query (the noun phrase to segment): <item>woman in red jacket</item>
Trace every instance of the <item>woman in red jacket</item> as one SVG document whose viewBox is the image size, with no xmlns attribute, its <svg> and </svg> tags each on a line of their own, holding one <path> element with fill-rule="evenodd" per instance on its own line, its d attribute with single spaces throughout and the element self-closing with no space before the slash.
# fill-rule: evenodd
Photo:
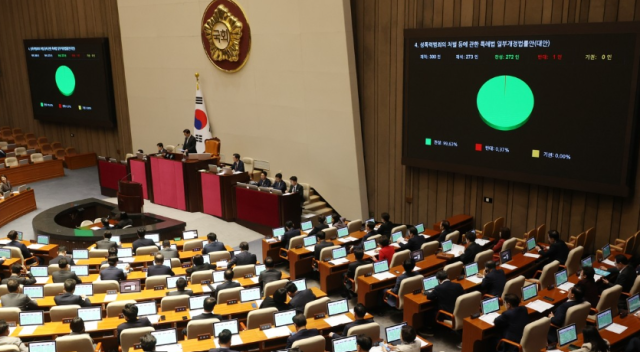
<svg viewBox="0 0 640 352">
<path fill-rule="evenodd" d="M 503 243 L 507 240 L 511 238 L 510 228 L 506 227 L 502 227 L 500 230 L 499 235 L 500 239 L 499 240 L 493 248 L 494 253 L 499 253 L 502 249 Z"/>
<path fill-rule="evenodd" d="M 379 250 L 379 261 L 386 260 L 390 266 L 390 263 L 395 252 L 395 248 L 394 247 L 389 245 L 389 237 L 385 236 L 381 236 L 379 243 L 380 243 L 381 247 Z"/>
</svg>

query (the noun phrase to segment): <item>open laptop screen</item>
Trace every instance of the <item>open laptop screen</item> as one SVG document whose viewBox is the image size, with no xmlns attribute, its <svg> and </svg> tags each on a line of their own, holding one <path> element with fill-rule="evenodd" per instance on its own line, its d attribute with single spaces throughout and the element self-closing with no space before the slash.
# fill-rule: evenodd
<svg viewBox="0 0 640 352">
<path fill-rule="evenodd" d="M 82 318 L 84 322 L 95 321 L 100 321 L 102 320 L 102 316 L 101 307 L 91 307 L 89 308 L 78 308 L 77 313 L 78 317 Z"/>
<path fill-rule="evenodd" d="M 138 307 L 138 317 L 157 314 L 157 307 L 155 301 L 151 301 L 149 302 L 142 302 L 134 304 Z"/>
<path fill-rule="evenodd" d="M 50 239 L 49 235 L 37 235 L 37 244 L 46 245 L 47 245 L 50 243 Z"/>
<path fill-rule="evenodd" d="M 538 295 L 537 284 L 533 284 L 522 287 L 522 293 L 523 301 L 525 301 L 535 297 Z"/>
<path fill-rule="evenodd" d="M 556 273 L 555 274 L 556 287 L 557 287 L 567 282 L 568 281 L 567 272 L 566 270 L 563 270 Z"/>
<path fill-rule="evenodd" d="M 44 324 L 44 311 L 32 311 L 28 312 L 19 312 L 19 326 L 38 326 Z"/>
<path fill-rule="evenodd" d="M 450 240 L 442 242 L 442 251 L 443 253 L 447 253 L 447 252 L 451 251 L 451 250 L 453 246 L 452 240 Z"/>
<path fill-rule="evenodd" d="M 415 225 L 418 234 L 420 234 L 424 232 L 424 224 L 422 223 Z"/>
<path fill-rule="evenodd" d="M 403 323 L 391 326 L 385 328 L 386 341 L 391 344 L 397 343 L 397 342 L 401 341 L 401 331 L 402 327 L 406 325 L 406 322 L 403 322 Z"/>
<path fill-rule="evenodd" d="M 332 352 L 352 352 L 358 350 L 357 341 L 357 336 L 350 336 L 348 337 L 340 338 L 332 340 Z"/>
<path fill-rule="evenodd" d="M 315 236 L 308 236 L 303 238 L 304 246 L 306 247 L 314 245 L 317 243 L 317 237 Z"/>
<path fill-rule="evenodd" d="M 241 301 L 242 303 L 246 302 L 255 301 L 261 299 L 260 289 L 261 288 L 258 287 L 254 288 L 250 288 L 241 290 L 240 293 Z"/>
<path fill-rule="evenodd" d="M 254 268 L 256 277 L 257 276 L 259 276 L 262 271 L 266 270 L 266 268 L 265 264 L 256 264 Z"/>
<path fill-rule="evenodd" d="M 536 246 L 536 239 L 534 238 L 529 238 L 527 241 L 527 251 L 529 251 L 533 250 Z"/>
<path fill-rule="evenodd" d="M 275 237 L 279 239 L 285 234 L 285 228 L 283 227 L 279 227 L 281 228 L 276 228 L 272 230 L 273 237 Z"/>
<path fill-rule="evenodd" d="M 557 330 L 558 338 L 559 345 L 562 346 L 573 342 L 577 340 L 577 336 L 575 323 L 564 327 Z"/>
<path fill-rule="evenodd" d="M 190 310 L 194 310 L 203 309 L 204 300 L 207 300 L 205 299 L 211 296 L 209 295 L 202 295 L 198 296 L 193 296 L 189 297 L 189 308 Z"/>
<path fill-rule="evenodd" d="M 77 295 L 93 296 L 93 284 L 77 284 L 75 288 L 74 294 Z"/>
<path fill-rule="evenodd" d="M 0 258 L 4 258 L 9 259 L 11 258 L 11 250 L 8 248 L 0 248 Z"/>
<path fill-rule="evenodd" d="M 340 299 L 342 300 L 332 301 L 327 303 L 327 306 L 328 316 L 332 316 L 347 313 L 349 310 L 348 303 L 347 299 Z"/>
<path fill-rule="evenodd" d="M 389 268 L 387 260 L 383 260 L 378 262 L 373 263 L 374 271 L 375 275 L 376 274 L 390 270 L 389 269 Z"/>
<path fill-rule="evenodd" d="M 306 279 L 302 278 L 304 279 L 299 279 L 292 281 L 297 287 L 298 291 L 307 290 Z"/>
<path fill-rule="evenodd" d="M 436 286 L 438 285 L 438 281 L 434 274 L 433 276 L 430 276 L 423 279 L 423 285 L 424 291 L 428 291 L 432 289 Z"/>
<path fill-rule="evenodd" d="M 342 248 L 333 249 L 332 251 L 332 255 L 333 259 L 338 259 L 343 258 L 347 256 L 347 252 L 345 247 L 340 247 Z"/>
<path fill-rule="evenodd" d="M 167 277 L 166 280 L 166 287 L 167 289 L 171 289 L 176 288 L 177 281 L 181 278 L 187 279 L 185 275 L 180 275 L 182 276 L 177 276 Z"/>
<path fill-rule="evenodd" d="M 155 337 L 157 346 L 167 345 L 172 344 L 176 344 L 177 342 L 177 336 L 176 329 L 165 329 L 161 330 L 157 330 L 150 333 Z"/>
<path fill-rule="evenodd" d="M 424 252 L 420 249 L 421 250 L 416 250 L 411 252 L 411 256 L 414 260 L 414 262 L 418 262 L 423 260 L 424 258 Z"/>
<path fill-rule="evenodd" d="M 602 259 L 604 260 L 608 258 L 611 254 L 610 246 L 611 245 L 607 244 L 606 245 L 602 247 L 602 252 L 603 256 Z"/>
<path fill-rule="evenodd" d="M 348 228 L 346 227 L 344 227 L 337 230 L 337 234 L 338 238 L 342 238 L 348 236 L 349 234 Z"/>
<path fill-rule="evenodd" d="M 186 230 L 188 231 L 183 231 L 183 240 L 189 240 L 197 238 L 198 236 L 197 230 Z"/>
<path fill-rule="evenodd" d="M 308 221 L 301 223 L 301 230 L 306 232 L 312 229 L 312 221 Z"/>
<path fill-rule="evenodd" d="M 31 274 L 35 277 L 47 277 L 49 276 L 48 271 L 48 267 L 44 266 L 34 266 L 30 267 L 30 269 Z"/>
<path fill-rule="evenodd" d="M 133 255 L 133 253 L 132 248 L 118 248 L 117 251 L 117 256 L 121 258 L 122 257 L 132 257 Z"/>
<path fill-rule="evenodd" d="M 89 267 L 86 265 L 72 265 L 71 267 L 70 265 L 70 270 L 76 273 L 77 276 L 88 276 L 89 274 Z"/>
<path fill-rule="evenodd" d="M 391 235 L 391 243 L 396 243 L 402 236 L 402 232 L 396 232 Z"/>
<path fill-rule="evenodd" d="M 274 319 L 275 325 L 276 327 L 285 326 L 293 324 L 292 318 L 296 315 L 296 311 L 294 310 L 288 310 L 286 311 L 285 311 L 274 313 Z"/>
<path fill-rule="evenodd" d="M 581 260 L 582 267 L 592 267 L 592 258 L 593 257 L 589 256 Z"/>
<path fill-rule="evenodd" d="M 632 296 L 628 298 L 627 297 L 627 302 L 629 314 L 633 314 L 635 312 L 639 309 L 640 309 L 640 294 L 636 294 Z"/>
<path fill-rule="evenodd" d="M 140 292 L 140 280 L 126 280 L 120 282 L 120 293 L 131 293 Z"/>
<path fill-rule="evenodd" d="M 146 234 L 144 238 L 151 239 L 156 243 L 160 241 L 160 235 L 158 234 Z"/>
<path fill-rule="evenodd" d="M 479 270 L 478 265 L 479 264 L 474 262 L 467 265 L 464 268 L 466 276 L 467 277 L 471 277 L 477 275 Z"/>
<path fill-rule="evenodd" d="M 231 320 L 223 321 L 216 323 L 215 322 L 213 326 L 214 330 L 214 336 L 217 337 L 219 336 L 220 332 L 226 329 L 230 331 L 232 335 L 234 334 L 238 334 L 239 332 L 239 328 L 238 326 L 239 324 L 237 319 L 233 319 Z"/>
<path fill-rule="evenodd" d="M 500 308 L 499 299 L 498 297 L 494 297 L 482 301 L 482 306 L 483 314 L 489 314 L 493 312 L 499 311 Z"/>
<path fill-rule="evenodd" d="M 364 242 L 364 250 L 367 251 L 375 249 L 377 246 L 376 240 L 374 239 L 372 240 L 368 240 Z"/>
<path fill-rule="evenodd" d="M 507 250 L 500 252 L 501 265 L 507 263 L 512 260 L 512 255 L 511 250 Z"/>
<path fill-rule="evenodd" d="M 34 299 L 43 298 L 44 296 L 44 286 L 38 285 L 34 285 L 32 286 L 24 286 L 23 289 L 23 293 L 29 297 L 29 298 Z"/>
<path fill-rule="evenodd" d="M 89 250 L 83 249 L 74 249 L 72 252 L 73 258 L 74 260 L 83 259 L 88 259 L 89 257 Z"/>
<path fill-rule="evenodd" d="M 596 317 L 597 328 L 600 330 L 605 328 L 612 324 L 613 322 L 613 318 L 611 309 L 606 309 L 606 310 L 597 314 Z"/>
<path fill-rule="evenodd" d="M 56 342 L 54 341 L 40 341 L 36 342 L 30 342 L 28 347 L 28 351 L 31 352 L 56 352 Z"/>
</svg>

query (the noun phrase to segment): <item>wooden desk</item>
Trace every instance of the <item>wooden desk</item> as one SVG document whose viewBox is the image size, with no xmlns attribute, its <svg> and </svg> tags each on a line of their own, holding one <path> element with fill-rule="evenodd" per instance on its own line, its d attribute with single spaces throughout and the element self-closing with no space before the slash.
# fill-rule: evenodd
<svg viewBox="0 0 640 352">
<path fill-rule="evenodd" d="M 274 261 L 274 263 L 279 263 L 284 261 L 279 255 L 280 249 L 284 247 L 284 243 L 278 240 L 271 242 L 266 239 L 262 239 L 262 254 L 263 262 L 269 255 Z"/>
<path fill-rule="evenodd" d="M 37 249 L 28 248 L 33 255 L 44 259 L 44 263 L 41 263 L 41 265 L 47 265 L 49 261 L 57 256 L 58 248 L 59 246 L 56 244 L 51 244 L 44 246 Z M 21 243 L 28 247 L 33 244 L 28 240 L 22 239 Z M 8 241 L 10 240 L 6 237 L 0 238 L 0 240 Z"/>
<path fill-rule="evenodd" d="M 255 190 L 235 185 L 235 190 L 235 221 L 241 225 L 263 234 L 264 235 L 270 235 L 273 228 L 284 226 L 286 222 L 290 220 L 294 222 L 295 226 L 299 226 L 302 211 L 299 195 L 281 195 L 273 194 L 267 191 Z"/>
<path fill-rule="evenodd" d="M 24 165 L 2 170 L 2 172 L 13 185 L 21 185 L 64 176 L 63 160 L 51 160 L 39 163 Z"/>
<path fill-rule="evenodd" d="M 624 319 L 619 316 L 614 317 L 613 322 L 617 324 L 627 326 L 626 330 L 620 334 L 615 333 L 604 329 L 599 331 L 602 338 L 610 342 L 611 351 L 620 351 L 624 350 L 629 340 L 640 331 L 640 319 L 628 314 Z M 571 344 L 581 346 L 583 343 L 583 335 L 579 331 L 578 340 Z M 566 352 L 570 351 L 569 349 L 569 345 L 557 348 Z"/>
<path fill-rule="evenodd" d="M 348 254 L 346 258 L 350 261 L 348 263 L 337 265 L 333 265 L 328 262 L 322 261 L 318 263 L 318 268 L 320 276 L 320 286 L 321 290 L 328 293 L 344 287 L 344 281 L 343 276 L 348 270 L 348 265 L 356 261 L 354 254 Z M 373 258 L 365 254 L 363 259 L 370 259 Z"/>
<path fill-rule="evenodd" d="M 0 227 L 1 227 L 14 220 L 32 211 L 36 210 L 37 206 L 36 207 L 35 193 L 33 189 L 14 194 L 6 199 L 0 201 L 0 214 L 2 214 L 0 218 Z M 9 182 L 14 182 L 11 178 Z M 20 183 L 14 183 L 17 185 Z"/>
<path fill-rule="evenodd" d="M 97 158 L 96 153 L 83 153 L 64 157 L 64 162 L 67 168 L 71 170 L 96 166 L 97 164 Z"/>
<path fill-rule="evenodd" d="M 464 232 L 473 228 L 473 217 L 469 215 L 463 214 L 458 214 L 446 219 L 449 223 L 451 229 L 460 231 L 461 234 L 464 234 Z M 440 226 L 441 222 L 438 222 L 433 225 L 433 230 L 440 231 Z"/>
</svg>

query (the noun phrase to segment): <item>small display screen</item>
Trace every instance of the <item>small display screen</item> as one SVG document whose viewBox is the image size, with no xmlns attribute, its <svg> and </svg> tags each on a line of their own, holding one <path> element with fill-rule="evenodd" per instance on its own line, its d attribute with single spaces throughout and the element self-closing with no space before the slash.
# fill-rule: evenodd
<svg viewBox="0 0 640 352">
<path fill-rule="evenodd" d="M 287 310 L 289 311 L 277 312 L 279 313 L 274 313 L 274 318 L 275 326 L 277 327 L 289 325 L 293 324 L 292 318 L 296 315 L 296 311 L 294 310 Z"/>
<path fill-rule="evenodd" d="M 93 285 L 91 284 L 77 284 L 75 288 L 74 294 L 76 295 L 93 296 Z"/>
<path fill-rule="evenodd" d="M 177 336 L 176 329 L 166 329 L 162 330 L 157 330 L 150 333 L 155 337 L 157 346 L 167 345 L 172 344 L 176 344 L 177 342 Z"/>
<path fill-rule="evenodd" d="M 229 320 L 216 323 L 215 322 L 213 326 L 214 328 L 214 337 L 218 337 L 220 333 L 221 332 L 226 329 L 230 331 L 232 335 L 234 334 L 238 334 L 239 332 L 238 324 L 238 320 L 234 319 L 233 320 Z"/>
<path fill-rule="evenodd" d="M 394 243 L 398 241 L 402 236 L 402 232 L 396 232 L 391 235 L 391 242 Z"/>
<path fill-rule="evenodd" d="M 317 242 L 317 237 L 315 236 L 308 236 L 303 238 L 305 248 L 306 247 L 311 246 L 316 244 Z"/>
<path fill-rule="evenodd" d="M 555 275 L 556 287 L 561 285 L 568 281 L 567 275 L 567 271 L 566 270 L 562 270 L 562 271 L 556 273 Z"/>
<path fill-rule="evenodd" d="M 273 237 L 281 238 L 285 233 L 285 228 L 283 227 L 279 227 L 281 228 L 277 228 L 273 229 Z"/>
<path fill-rule="evenodd" d="M 451 251 L 453 244 L 451 240 L 446 241 L 442 242 L 442 249 L 443 253 L 445 253 Z"/>
<path fill-rule="evenodd" d="M 47 235 L 38 235 L 37 238 L 37 242 L 38 244 L 47 245 L 49 244 L 49 236 Z"/>
<path fill-rule="evenodd" d="M 138 307 L 138 317 L 142 316 L 153 315 L 157 314 L 157 307 L 155 301 L 138 303 L 134 304 Z"/>
<path fill-rule="evenodd" d="M 598 329 L 603 329 L 612 324 L 613 323 L 613 319 L 611 309 L 607 309 L 607 310 L 597 314 L 597 325 Z"/>
<path fill-rule="evenodd" d="M 473 276 L 477 274 L 479 269 L 478 268 L 478 264 L 474 262 L 474 263 L 469 264 L 464 267 L 467 278 Z"/>
<path fill-rule="evenodd" d="M 431 277 L 424 278 L 423 281 L 423 287 L 425 291 L 428 291 L 434 288 L 434 287 L 438 285 L 438 281 L 435 276 L 429 276 Z"/>
<path fill-rule="evenodd" d="M 30 267 L 30 271 L 33 276 L 36 277 L 45 277 L 49 276 L 48 273 L 48 268 L 43 266 L 38 266 L 34 267 Z"/>
<path fill-rule="evenodd" d="M 332 251 L 333 259 L 338 259 L 343 258 L 347 256 L 347 252 L 345 247 L 340 247 L 342 248 L 333 249 Z"/>
<path fill-rule="evenodd" d="M 42 311 L 34 311 L 32 312 L 20 312 L 19 317 L 19 325 L 24 326 L 43 325 L 44 323 L 44 312 Z"/>
<path fill-rule="evenodd" d="M 261 299 L 260 289 L 261 288 L 257 287 L 256 288 L 244 289 L 240 291 L 241 302 L 246 302 L 255 301 Z"/>
<path fill-rule="evenodd" d="M 41 342 L 30 342 L 28 348 L 29 352 L 56 352 L 56 345 L 55 341 L 43 341 Z"/>
<path fill-rule="evenodd" d="M 345 227 L 337 230 L 338 238 L 342 238 L 348 236 L 349 232 L 347 227 Z"/>
<path fill-rule="evenodd" d="M 389 269 L 388 262 L 385 260 L 384 260 L 377 262 L 373 263 L 374 269 L 374 273 L 376 274 L 390 270 Z"/>
<path fill-rule="evenodd" d="M 72 252 L 73 257 L 75 260 L 84 259 L 88 259 L 89 257 L 89 250 L 83 249 L 74 249 Z"/>
<path fill-rule="evenodd" d="M 406 325 L 406 323 L 396 325 L 385 328 L 386 340 L 388 343 L 392 343 L 397 342 L 401 340 L 401 331 L 402 327 Z"/>
<path fill-rule="evenodd" d="M 203 309 L 203 305 L 206 298 L 211 297 L 208 295 L 203 295 L 199 296 L 193 296 L 189 297 L 189 309 L 192 310 Z"/>
<path fill-rule="evenodd" d="M 529 251 L 533 250 L 536 246 L 536 242 L 535 238 L 529 238 L 527 241 L 527 250 Z"/>
<path fill-rule="evenodd" d="M 495 297 L 482 301 L 482 304 L 483 314 L 487 314 L 498 311 L 500 308 L 499 301 L 499 297 Z"/>
<path fill-rule="evenodd" d="M 350 352 L 357 351 L 357 336 L 348 336 L 350 337 L 341 338 L 332 340 L 332 346 L 333 352 Z"/>
<path fill-rule="evenodd" d="M 42 286 L 37 286 L 33 285 L 35 286 L 24 286 L 23 289 L 23 293 L 28 296 L 32 299 L 43 298 L 44 296 L 44 287 Z"/>
<path fill-rule="evenodd" d="M 525 301 L 537 296 L 538 292 L 537 288 L 537 284 L 534 284 L 523 287 L 522 290 L 523 301 Z"/>
<path fill-rule="evenodd" d="M 72 265 L 74 266 L 70 266 L 70 270 L 76 273 L 77 276 L 88 276 L 89 274 L 89 269 L 87 265 Z"/>
<path fill-rule="evenodd" d="M 306 221 L 301 224 L 301 229 L 306 232 L 312 229 L 312 221 Z"/>
<path fill-rule="evenodd" d="M 101 307 L 92 307 L 90 308 L 79 308 L 77 312 L 78 317 L 82 318 L 84 322 L 93 321 L 100 321 L 102 320 L 102 316 Z"/>
<path fill-rule="evenodd" d="M 132 257 L 133 255 L 133 253 L 132 248 L 118 248 L 117 251 L 117 256 L 120 257 Z"/>
<path fill-rule="evenodd" d="M 343 299 L 343 300 L 334 301 L 330 302 L 327 303 L 328 311 L 328 315 L 330 316 L 347 313 L 349 309 L 347 299 Z"/>
<path fill-rule="evenodd" d="M 575 324 L 571 324 L 571 325 L 561 328 L 557 330 L 559 345 L 562 346 L 568 344 L 577 340 L 577 335 L 576 331 Z"/>
<path fill-rule="evenodd" d="M 424 232 L 424 225 L 425 224 L 421 223 L 415 226 L 417 231 L 419 234 Z"/>
<path fill-rule="evenodd" d="M 182 278 L 186 280 L 186 276 L 182 275 L 183 276 L 179 276 L 167 277 L 166 280 L 166 287 L 167 289 L 171 289 L 176 288 L 176 284 L 179 279 Z"/>
<path fill-rule="evenodd" d="M 307 290 L 306 279 L 299 279 L 297 280 L 292 281 L 297 287 L 298 291 Z"/>
<path fill-rule="evenodd" d="M 364 242 L 364 250 L 367 251 L 374 250 L 377 246 L 376 240 L 374 239 L 372 240 L 368 240 Z"/>
</svg>

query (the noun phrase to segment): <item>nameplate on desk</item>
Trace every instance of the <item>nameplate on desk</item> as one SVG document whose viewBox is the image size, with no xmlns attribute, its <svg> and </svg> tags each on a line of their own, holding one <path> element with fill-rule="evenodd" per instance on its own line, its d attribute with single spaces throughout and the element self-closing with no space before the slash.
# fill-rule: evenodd
<svg viewBox="0 0 640 352">
<path fill-rule="evenodd" d="M 253 276 L 253 274 L 246 274 L 245 273 L 244 278 L 252 278 Z"/>
<path fill-rule="evenodd" d="M 117 290 L 107 290 L 106 293 L 108 295 L 110 295 L 117 294 Z"/>
<path fill-rule="evenodd" d="M 187 268 L 191 267 L 191 264 L 189 263 L 184 263 L 180 266 L 183 268 Z"/>
<path fill-rule="evenodd" d="M 145 273 L 148 272 L 148 268 L 142 268 L 142 270 L 141 271 Z"/>
<path fill-rule="evenodd" d="M 135 349 L 140 349 L 142 348 L 141 344 L 134 344 L 133 347 Z"/>
<path fill-rule="evenodd" d="M 260 329 L 261 331 L 271 329 L 271 324 L 262 324 L 261 326 L 260 324 Z"/>
<path fill-rule="evenodd" d="M 62 321 L 62 323 L 66 324 L 70 324 L 73 320 L 75 318 L 63 318 Z"/>
<path fill-rule="evenodd" d="M 227 303 L 227 305 L 231 305 L 239 303 L 238 302 L 238 300 L 236 299 L 231 299 L 233 300 L 228 300 Z"/>
<path fill-rule="evenodd" d="M 153 287 L 155 288 L 154 289 L 155 291 L 164 290 L 165 286 L 163 285 L 157 285 Z"/>
<path fill-rule="evenodd" d="M 181 312 L 186 311 L 187 307 L 186 309 L 186 306 L 180 306 L 175 308 L 175 312 Z"/>
<path fill-rule="evenodd" d="M 422 293 L 422 289 L 415 289 L 413 292 L 413 294 L 418 294 Z"/>
<path fill-rule="evenodd" d="M 294 249 L 300 249 L 304 246 L 300 245 L 298 245 L 294 247 L 296 248 Z"/>
<path fill-rule="evenodd" d="M 203 285 L 207 285 L 211 283 L 211 280 L 202 280 L 201 283 Z"/>
<path fill-rule="evenodd" d="M 325 316 L 325 313 L 319 313 L 314 315 L 314 319 L 321 319 L 325 318 L 326 314 Z"/>
<path fill-rule="evenodd" d="M 17 327 L 17 323 L 14 321 L 8 321 L 10 322 L 6 322 L 9 328 L 10 327 L 15 327 L 13 328 Z"/>
<path fill-rule="evenodd" d="M 211 335 L 209 334 L 200 334 L 202 335 L 198 335 L 197 338 L 198 341 L 207 340 L 211 339 Z"/>
<path fill-rule="evenodd" d="M 364 276 L 366 277 L 370 277 L 374 274 L 371 272 L 367 273 L 365 273 Z"/>
<path fill-rule="evenodd" d="M 440 259 L 445 259 L 447 260 L 453 258 L 454 256 L 453 254 L 445 253 L 439 253 L 435 256 Z"/>
<path fill-rule="evenodd" d="M 192 249 L 193 252 L 197 252 L 202 250 L 202 248 L 198 247 Z"/>
</svg>

